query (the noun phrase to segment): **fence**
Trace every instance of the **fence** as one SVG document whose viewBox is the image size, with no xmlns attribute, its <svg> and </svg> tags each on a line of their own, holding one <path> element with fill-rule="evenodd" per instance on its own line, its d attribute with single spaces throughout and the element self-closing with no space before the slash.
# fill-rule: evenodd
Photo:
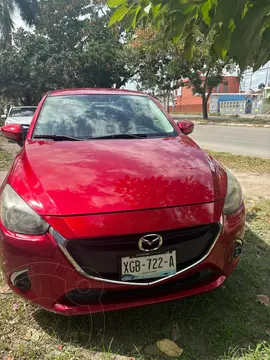
<svg viewBox="0 0 270 360">
<path fill-rule="evenodd" d="M 173 110 L 171 105 L 169 108 L 169 112 L 171 112 L 173 111 L 177 113 L 192 113 L 196 114 L 198 113 L 202 113 L 202 105 L 200 104 L 192 104 L 188 105 L 175 105 Z M 209 109 L 209 104 L 208 107 Z"/>
</svg>

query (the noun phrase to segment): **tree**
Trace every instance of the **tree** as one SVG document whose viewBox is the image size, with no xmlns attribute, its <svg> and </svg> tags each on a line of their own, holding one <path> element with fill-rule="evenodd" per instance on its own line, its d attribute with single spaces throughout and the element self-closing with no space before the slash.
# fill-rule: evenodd
<svg viewBox="0 0 270 360">
<path fill-rule="evenodd" d="M 121 31 L 117 32 L 107 26 L 110 14 L 100 12 L 100 6 L 85 0 L 79 0 L 75 2 L 71 0 L 43 0 L 40 4 L 40 12 L 37 17 L 37 23 L 35 31 L 31 32 L 20 29 L 13 35 L 13 45 L 5 49 L 0 49 L 0 94 L 26 105 L 36 105 L 43 94 L 49 90 L 61 88 L 82 87 L 121 87 L 130 77 L 130 73 L 126 66 L 126 54 L 121 37 Z"/>
<path fill-rule="evenodd" d="M 186 80 L 183 85 L 188 87 L 192 89 L 193 94 L 198 94 L 202 99 L 202 111 L 204 119 L 208 119 L 208 106 L 209 100 L 213 91 L 218 85 L 222 83 L 224 78 L 224 74 L 229 73 L 236 73 L 237 67 L 232 59 L 226 57 L 225 59 L 214 61 L 209 51 L 208 43 L 202 43 L 199 45 L 197 44 L 194 54 L 193 60 L 189 64 L 189 69 L 185 73 Z"/>
<path fill-rule="evenodd" d="M 208 103 L 214 88 L 220 84 L 223 80 L 223 76 L 225 72 L 236 72 L 236 67 L 232 60 L 227 57 L 223 60 L 213 61 L 212 57 L 209 50 L 209 43 L 198 36 L 197 35 L 196 45 L 193 58 L 189 61 L 185 60 L 184 55 L 186 50 L 184 43 L 180 41 L 176 44 L 164 41 L 158 32 L 153 27 L 149 26 L 146 28 L 139 27 L 127 45 L 132 52 L 133 72 L 137 74 L 138 81 L 142 89 L 151 91 L 156 96 L 168 96 L 172 91 L 181 86 L 185 86 L 191 88 L 194 94 L 198 94 L 202 99 L 202 112 L 204 118 L 208 119 Z"/>
<path fill-rule="evenodd" d="M 178 87 L 178 83 L 182 73 L 183 63 L 183 59 L 178 55 L 177 50 L 170 42 L 162 42 L 157 32 L 151 27 L 145 28 L 138 28 L 134 35 L 128 39 L 126 45 L 127 51 L 130 55 L 129 68 L 131 69 L 131 73 L 135 74 L 135 78 L 139 89 L 150 92 L 153 96 L 157 97 L 163 101 L 165 107 L 169 105 L 169 101 L 173 94 L 173 91 Z"/>
<path fill-rule="evenodd" d="M 213 39 L 211 47 L 211 53 L 214 60 L 220 59 L 224 60 L 228 55 L 234 58 L 242 70 L 251 65 L 255 70 L 266 63 L 270 58 L 270 0 L 195 0 L 191 1 L 183 0 L 107 0 L 109 6 L 116 9 L 110 20 L 110 26 L 116 22 L 121 22 L 127 30 L 142 23 L 147 24 L 151 24 L 159 31 L 161 30 L 166 38 L 172 40 L 176 43 L 180 40 L 184 40 L 186 48 L 185 56 L 189 59 L 192 59 L 196 40 L 196 32 L 198 27 L 207 40 L 209 36 Z"/>
<path fill-rule="evenodd" d="M 204 119 L 208 119 L 208 104 L 209 100 L 214 88 L 219 85 L 223 81 L 223 77 L 224 63 L 220 63 L 210 64 L 206 70 L 205 76 L 202 76 L 201 70 L 196 70 L 194 69 L 186 74 L 187 76 L 187 81 L 183 84 L 193 90 L 193 94 L 198 94 L 202 99 L 202 111 Z"/>
<path fill-rule="evenodd" d="M 11 44 L 12 38 L 12 32 L 14 29 L 14 23 L 13 19 L 16 7 L 18 8 L 22 17 L 28 25 L 33 25 L 35 22 L 35 17 L 39 9 L 37 0 L 0 0 L 0 39 L 1 45 L 5 47 Z"/>
<path fill-rule="evenodd" d="M 14 35 L 14 44 L 7 49 L 2 49 L 0 52 L 0 93 L 8 99 L 13 99 L 16 103 L 17 101 L 25 105 L 36 105 L 39 101 L 42 95 L 55 83 L 54 72 L 47 72 L 49 63 L 53 61 L 51 58 L 50 45 L 47 39 L 21 29 L 19 29 Z"/>
<path fill-rule="evenodd" d="M 61 0 L 43 0 L 40 6 L 41 10 L 37 19 L 36 34 L 44 36 L 51 40 L 57 54 L 62 52 L 67 59 L 63 59 L 64 63 L 68 62 L 67 68 L 73 80 L 74 86 L 81 87 L 85 86 L 98 87 L 120 87 L 126 83 L 131 76 L 126 66 L 126 54 L 124 50 L 122 39 L 122 29 L 114 28 L 108 28 L 107 24 L 110 18 L 111 12 L 105 9 L 102 1 L 98 0 Z"/>
</svg>

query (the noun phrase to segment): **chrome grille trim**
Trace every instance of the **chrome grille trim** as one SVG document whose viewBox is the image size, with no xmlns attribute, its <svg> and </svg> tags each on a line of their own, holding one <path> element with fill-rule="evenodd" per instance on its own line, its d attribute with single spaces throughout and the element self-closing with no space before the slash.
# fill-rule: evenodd
<svg viewBox="0 0 270 360">
<path fill-rule="evenodd" d="M 164 282 L 166 280 L 171 279 L 195 267 L 205 260 L 209 256 L 215 245 L 223 229 L 223 218 L 222 215 L 219 223 L 219 230 L 217 235 L 211 246 L 208 251 L 201 259 L 197 261 L 193 264 L 183 269 L 172 275 L 147 283 L 142 283 L 130 282 L 111 280 L 103 278 L 92 276 L 86 273 L 77 263 L 70 254 L 66 248 L 68 240 L 64 238 L 64 237 L 51 227 L 49 231 L 53 237 L 63 253 L 69 261 L 74 267 L 77 271 L 79 273 L 85 277 L 97 281 L 114 284 L 121 285 L 142 286 L 140 287 L 146 286 L 153 285 Z"/>
</svg>

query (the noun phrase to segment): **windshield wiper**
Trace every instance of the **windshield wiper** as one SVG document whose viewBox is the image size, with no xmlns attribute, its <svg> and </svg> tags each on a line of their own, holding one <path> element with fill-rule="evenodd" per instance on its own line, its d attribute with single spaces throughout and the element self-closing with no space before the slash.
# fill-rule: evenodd
<svg viewBox="0 0 270 360">
<path fill-rule="evenodd" d="M 87 139 L 120 139 L 129 139 L 136 138 L 140 139 L 149 137 L 148 136 L 147 134 L 131 134 L 125 133 L 127 134 L 113 134 L 104 136 L 96 137 L 88 137 Z"/>
<path fill-rule="evenodd" d="M 72 141 L 80 141 L 84 140 L 83 138 L 79 138 L 63 135 L 35 135 L 33 139 L 50 139 L 56 141 L 63 141 L 67 140 Z"/>
</svg>

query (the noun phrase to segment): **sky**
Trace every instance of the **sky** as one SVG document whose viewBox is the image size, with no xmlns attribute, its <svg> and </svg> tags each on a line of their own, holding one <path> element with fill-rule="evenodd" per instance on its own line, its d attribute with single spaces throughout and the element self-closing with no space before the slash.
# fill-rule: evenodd
<svg viewBox="0 0 270 360">
<path fill-rule="evenodd" d="M 22 27 L 27 29 L 27 27 L 24 21 L 21 19 L 18 9 L 16 9 L 15 14 L 13 20 L 15 25 L 15 29 L 16 28 Z"/>
</svg>

